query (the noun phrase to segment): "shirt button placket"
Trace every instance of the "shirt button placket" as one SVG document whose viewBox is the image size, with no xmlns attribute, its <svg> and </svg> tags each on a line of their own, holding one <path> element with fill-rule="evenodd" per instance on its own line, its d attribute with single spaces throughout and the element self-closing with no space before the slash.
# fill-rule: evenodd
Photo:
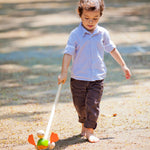
<svg viewBox="0 0 150 150">
<path fill-rule="evenodd" d="M 91 58 L 91 78 L 93 81 L 94 77 L 94 60 L 93 47 L 93 35 L 91 35 L 90 38 L 90 43 L 92 44 L 90 44 Z"/>
</svg>

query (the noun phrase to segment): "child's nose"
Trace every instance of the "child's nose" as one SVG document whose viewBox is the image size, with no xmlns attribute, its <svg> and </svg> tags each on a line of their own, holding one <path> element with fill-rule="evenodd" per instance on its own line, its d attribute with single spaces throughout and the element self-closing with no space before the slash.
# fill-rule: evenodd
<svg viewBox="0 0 150 150">
<path fill-rule="evenodd" d="M 93 19 L 89 19 L 89 22 L 92 23 L 93 21 Z"/>
</svg>

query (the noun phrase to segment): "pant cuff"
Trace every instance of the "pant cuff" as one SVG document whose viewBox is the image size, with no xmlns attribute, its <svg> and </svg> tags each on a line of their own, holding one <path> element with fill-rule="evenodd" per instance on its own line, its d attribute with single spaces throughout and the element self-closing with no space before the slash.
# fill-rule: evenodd
<svg viewBox="0 0 150 150">
<path fill-rule="evenodd" d="M 89 128 L 91 128 L 96 129 L 97 125 L 97 124 L 98 123 L 94 122 L 89 121 L 91 122 L 86 121 L 84 124 L 84 127 Z"/>
</svg>

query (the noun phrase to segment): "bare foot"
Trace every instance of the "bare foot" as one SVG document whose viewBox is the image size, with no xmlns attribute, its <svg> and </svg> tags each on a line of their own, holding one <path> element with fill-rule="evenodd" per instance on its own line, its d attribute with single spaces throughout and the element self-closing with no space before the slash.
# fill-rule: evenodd
<svg viewBox="0 0 150 150">
<path fill-rule="evenodd" d="M 98 138 L 92 134 L 87 137 L 87 138 L 90 143 L 95 143 L 99 142 L 99 138 Z"/>
<path fill-rule="evenodd" d="M 86 137 L 90 143 L 95 143 L 99 142 L 99 137 L 98 139 L 95 135 L 94 137 L 94 132 L 92 128 L 86 128 Z"/>
<path fill-rule="evenodd" d="M 84 123 L 82 123 L 82 125 L 81 136 L 85 136 L 86 130 L 85 126 L 84 128 Z"/>
</svg>

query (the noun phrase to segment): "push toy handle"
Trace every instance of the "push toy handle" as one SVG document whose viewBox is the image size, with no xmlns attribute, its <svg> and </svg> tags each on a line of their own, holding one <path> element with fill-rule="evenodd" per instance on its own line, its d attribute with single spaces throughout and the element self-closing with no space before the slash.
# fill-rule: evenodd
<svg viewBox="0 0 150 150">
<path fill-rule="evenodd" d="M 63 83 L 59 84 L 57 92 L 54 103 L 52 109 L 51 113 L 47 127 L 46 132 L 44 138 L 44 139 L 48 139 L 48 135 L 50 131 L 50 129 L 54 115 L 55 111 L 55 108 L 59 98 L 62 86 L 62 84 Z"/>
</svg>

